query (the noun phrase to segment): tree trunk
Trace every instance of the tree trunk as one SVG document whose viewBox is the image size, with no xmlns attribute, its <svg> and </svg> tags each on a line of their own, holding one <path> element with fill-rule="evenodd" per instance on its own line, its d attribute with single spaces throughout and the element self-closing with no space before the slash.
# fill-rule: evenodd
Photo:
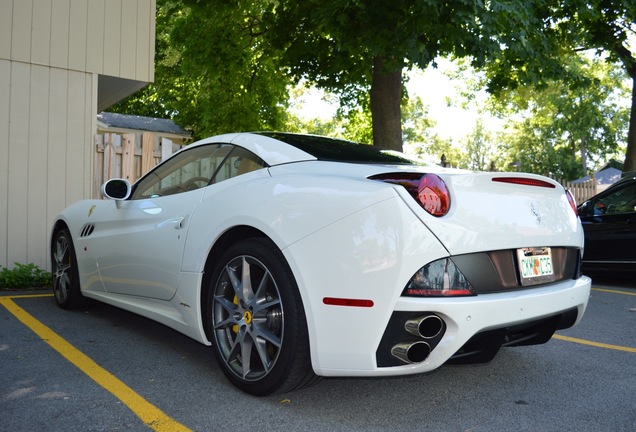
<svg viewBox="0 0 636 432">
<path fill-rule="evenodd" d="M 581 161 L 582 169 L 582 175 L 584 176 L 588 174 L 587 153 L 586 142 L 587 144 L 587 137 L 585 137 L 581 139 L 580 150 L 579 148 Z"/>
<path fill-rule="evenodd" d="M 636 75 L 632 75 L 632 99 L 629 125 L 627 141 L 626 157 L 624 163 L 623 172 L 636 171 Z"/>
<path fill-rule="evenodd" d="M 385 72 L 383 58 L 377 56 L 374 60 L 372 81 L 370 95 L 370 103 L 372 118 L 373 135 L 374 145 L 384 148 L 393 150 L 402 151 L 401 108 L 402 80 L 402 70 Z"/>
</svg>

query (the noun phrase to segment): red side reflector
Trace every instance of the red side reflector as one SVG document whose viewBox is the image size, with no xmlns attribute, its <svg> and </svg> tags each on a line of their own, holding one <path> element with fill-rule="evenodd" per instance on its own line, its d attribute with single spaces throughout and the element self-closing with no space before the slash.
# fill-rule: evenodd
<svg viewBox="0 0 636 432">
<path fill-rule="evenodd" d="M 358 307 L 373 307 L 374 304 L 372 300 L 364 299 L 353 299 L 339 298 L 325 297 L 322 302 L 327 305 L 341 306 Z"/>
<path fill-rule="evenodd" d="M 491 180 L 497 182 L 517 184 L 522 185 L 542 187 L 551 188 L 555 188 L 556 186 L 549 182 L 537 179 L 516 177 L 496 177 Z"/>
</svg>

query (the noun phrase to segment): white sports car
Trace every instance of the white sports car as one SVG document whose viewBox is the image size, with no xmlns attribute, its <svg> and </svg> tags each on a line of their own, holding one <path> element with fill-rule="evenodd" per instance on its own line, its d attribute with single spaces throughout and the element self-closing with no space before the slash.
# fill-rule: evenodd
<svg viewBox="0 0 636 432">
<path fill-rule="evenodd" d="M 62 308 L 81 308 L 95 299 L 146 316 L 212 347 L 223 372 L 236 387 L 255 395 L 286 392 L 309 384 L 319 376 L 382 376 L 428 372 L 448 362 L 481 362 L 490 360 L 501 347 L 545 343 L 556 330 L 570 327 L 580 320 L 588 303 L 591 281 L 580 273 L 583 233 L 572 196 L 553 180 L 532 174 L 458 171 L 417 163 L 402 154 L 352 142 L 308 135 L 264 132 L 228 134 L 209 138 L 185 147 L 132 185 L 127 180 L 109 179 L 102 187 L 105 200 L 84 200 L 67 207 L 56 219 L 52 228 L 51 247 L 55 299 Z"/>
</svg>

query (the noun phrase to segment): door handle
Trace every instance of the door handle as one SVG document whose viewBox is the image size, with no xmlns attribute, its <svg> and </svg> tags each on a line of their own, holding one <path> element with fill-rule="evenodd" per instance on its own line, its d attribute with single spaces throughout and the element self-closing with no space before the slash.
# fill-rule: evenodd
<svg viewBox="0 0 636 432">
<path fill-rule="evenodd" d="M 175 226 L 174 228 L 177 229 L 183 229 L 187 216 L 183 216 L 179 217 L 174 220 Z"/>
</svg>

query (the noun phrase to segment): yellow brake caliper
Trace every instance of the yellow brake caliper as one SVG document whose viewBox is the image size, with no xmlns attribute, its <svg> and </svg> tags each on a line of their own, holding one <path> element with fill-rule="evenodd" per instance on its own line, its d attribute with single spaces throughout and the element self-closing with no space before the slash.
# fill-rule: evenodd
<svg viewBox="0 0 636 432">
<path fill-rule="evenodd" d="M 239 328 L 238 324 L 236 324 L 232 326 L 232 329 L 233 333 L 237 334 L 239 330 Z M 233 301 L 234 304 L 238 305 L 238 299 L 236 295 L 235 294 Z"/>
</svg>

